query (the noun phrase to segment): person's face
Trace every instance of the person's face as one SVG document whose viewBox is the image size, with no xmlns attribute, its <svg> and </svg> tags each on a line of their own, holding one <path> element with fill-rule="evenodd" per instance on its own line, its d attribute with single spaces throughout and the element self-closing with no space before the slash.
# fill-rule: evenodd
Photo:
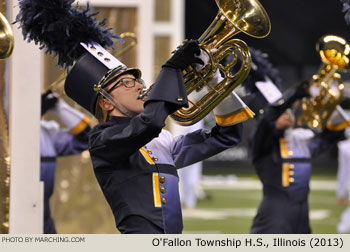
<svg viewBox="0 0 350 252">
<path fill-rule="evenodd" d="M 106 91 L 122 106 L 126 109 L 134 113 L 138 114 L 144 112 L 144 101 L 138 98 L 142 92 L 144 87 L 142 83 L 138 82 L 132 74 L 126 74 L 121 76 L 112 83 L 107 86 Z M 111 104 L 107 99 L 103 99 L 103 109 L 110 111 L 110 115 L 115 116 L 127 116 L 120 111 Z M 116 85 L 114 84 L 119 83 Z"/>
<path fill-rule="evenodd" d="M 288 128 L 293 127 L 295 121 L 295 117 L 291 109 L 287 109 L 277 120 L 275 125 L 276 129 L 283 130 Z"/>
</svg>

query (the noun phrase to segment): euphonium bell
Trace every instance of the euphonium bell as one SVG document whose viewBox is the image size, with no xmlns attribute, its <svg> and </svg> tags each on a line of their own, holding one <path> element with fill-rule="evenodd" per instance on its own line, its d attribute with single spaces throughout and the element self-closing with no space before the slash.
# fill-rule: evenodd
<svg viewBox="0 0 350 252">
<path fill-rule="evenodd" d="M 9 57 L 12 53 L 14 46 L 14 38 L 11 26 L 10 25 L 4 15 L 0 12 L 0 59 L 5 59 Z"/>
<path fill-rule="evenodd" d="M 319 52 L 322 62 L 320 69 L 317 75 L 314 75 L 311 80 L 309 86 L 310 97 L 303 98 L 302 103 L 302 111 L 300 116 L 298 119 L 298 124 L 306 123 L 310 128 L 320 128 L 326 125 L 327 121 L 338 104 L 339 104 L 342 97 L 342 91 L 344 88 L 340 74 L 336 71 L 343 71 L 349 69 L 349 60 L 350 46 L 343 38 L 332 35 L 328 35 L 321 37 L 316 46 L 316 50 Z"/>
<path fill-rule="evenodd" d="M 211 111 L 240 84 L 242 83 L 249 73 L 251 65 L 251 58 L 249 49 L 245 42 L 241 40 L 231 38 L 238 33 L 242 32 L 252 37 L 261 38 L 265 37 L 269 34 L 271 27 L 269 18 L 265 10 L 257 0 L 216 0 L 219 10 L 217 15 L 211 24 L 198 40 L 202 49 L 208 54 L 210 60 L 209 63 L 202 67 L 200 71 L 196 71 L 194 67 L 190 67 L 183 72 L 187 95 L 194 91 L 199 94 L 204 86 L 210 86 L 207 84 L 218 68 L 224 75 L 224 79 L 214 87 L 209 87 L 210 91 L 205 93 L 203 97 L 194 102 L 189 100 L 190 105 L 189 108 L 181 108 L 170 116 L 180 124 L 186 126 L 194 124 L 203 118 Z M 232 60 L 224 66 L 221 62 L 229 55 L 232 55 Z M 238 71 L 234 72 L 238 67 Z"/>
</svg>

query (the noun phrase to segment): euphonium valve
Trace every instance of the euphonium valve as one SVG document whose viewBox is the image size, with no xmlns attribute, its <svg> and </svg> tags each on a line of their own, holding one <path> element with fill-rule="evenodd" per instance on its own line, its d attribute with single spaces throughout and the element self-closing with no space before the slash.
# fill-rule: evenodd
<svg viewBox="0 0 350 252">
<path fill-rule="evenodd" d="M 318 73 L 312 77 L 309 86 L 310 97 L 303 98 L 302 103 L 302 112 L 298 120 L 298 124 L 306 123 L 310 128 L 320 128 L 326 125 L 327 121 L 338 104 L 339 104 L 342 97 L 342 91 L 344 88 L 344 84 L 342 83 L 341 76 L 338 72 L 348 70 L 349 66 L 349 61 L 350 45 L 343 38 L 332 35 L 327 35 L 320 38 L 316 46 L 316 50 L 319 52 L 322 62 L 322 64 Z"/>
<path fill-rule="evenodd" d="M 230 39 L 235 35 L 240 32 L 256 38 L 261 38 L 265 37 L 269 34 L 271 27 L 269 18 L 265 10 L 257 0 L 215 0 L 219 9 L 218 13 L 211 24 L 198 40 L 203 51 L 209 55 L 209 63 L 205 65 L 198 71 L 194 67 L 190 67 L 183 72 L 187 95 L 193 92 L 202 93 L 203 86 L 209 86 L 207 83 L 218 69 L 224 75 L 224 79 L 214 87 L 210 87 L 208 92 L 194 102 L 189 100 L 190 104 L 189 108 L 182 108 L 170 116 L 180 124 L 186 126 L 194 124 L 203 118 L 211 111 L 240 84 L 242 83 L 249 73 L 251 65 L 251 58 L 248 46 L 244 41 L 237 39 Z M 229 63 L 223 64 L 223 60 L 229 58 Z"/>
</svg>

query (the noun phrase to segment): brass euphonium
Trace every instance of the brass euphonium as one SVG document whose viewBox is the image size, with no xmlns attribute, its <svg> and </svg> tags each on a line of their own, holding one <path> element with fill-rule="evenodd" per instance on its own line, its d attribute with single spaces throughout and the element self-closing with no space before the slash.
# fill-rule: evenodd
<svg viewBox="0 0 350 252">
<path fill-rule="evenodd" d="M 249 73 L 251 65 L 251 58 L 249 49 L 244 41 L 237 39 L 230 39 L 235 35 L 241 32 L 256 38 L 261 38 L 265 37 L 269 34 L 271 27 L 269 18 L 265 10 L 257 0 L 215 0 L 219 9 L 217 15 L 211 24 L 198 40 L 202 49 L 208 54 L 210 61 L 197 72 L 193 66 L 186 69 L 183 74 L 186 88 L 187 95 L 194 91 L 199 93 L 204 86 L 208 86 L 210 91 L 195 102 L 189 101 L 190 105 L 189 108 L 182 108 L 170 116 L 180 124 L 186 126 L 194 124 L 203 118 L 211 111 L 240 84 L 242 83 Z M 224 79 L 214 87 L 209 87 L 208 82 L 217 70 L 218 68 L 224 75 Z M 232 59 L 228 64 L 224 65 L 219 63 L 229 55 L 232 55 Z M 233 72 L 234 67 L 239 71 Z M 236 64 L 240 61 L 240 65 Z"/>
<path fill-rule="evenodd" d="M 14 37 L 11 26 L 3 14 L 0 11 L 0 59 L 7 59 L 12 54 L 14 46 Z"/>
<path fill-rule="evenodd" d="M 1 72 L 0 89 L 0 234 L 8 233 L 9 229 L 9 204 L 10 198 L 9 194 L 10 184 L 10 159 L 8 133 L 8 124 L 6 120 L 3 97 L 3 93 L 4 89 L 5 81 L 3 77 L 4 66 L 3 63 L 0 67 Z M 0 60 L 3 60 L 9 58 L 13 51 L 14 45 L 14 38 L 11 26 L 3 14 L 0 11 Z"/>
<path fill-rule="evenodd" d="M 125 33 L 121 33 L 120 36 L 123 39 L 130 39 L 131 42 L 128 44 L 122 49 L 115 54 L 113 55 L 117 58 L 123 55 L 128 52 L 137 45 L 137 38 L 135 33 L 131 32 L 123 32 Z"/>
<path fill-rule="evenodd" d="M 319 72 L 315 76 L 314 74 L 309 84 L 310 97 L 304 97 L 302 101 L 302 111 L 300 116 L 298 119 L 298 124 L 306 123 L 310 128 L 320 128 L 326 125 L 327 121 L 338 104 L 339 104 L 342 97 L 342 91 L 344 88 L 340 74 L 336 71 L 343 71 L 349 69 L 349 60 L 350 46 L 343 38 L 332 35 L 327 35 L 320 38 L 316 46 L 316 50 L 319 52 L 322 62 Z"/>
</svg>

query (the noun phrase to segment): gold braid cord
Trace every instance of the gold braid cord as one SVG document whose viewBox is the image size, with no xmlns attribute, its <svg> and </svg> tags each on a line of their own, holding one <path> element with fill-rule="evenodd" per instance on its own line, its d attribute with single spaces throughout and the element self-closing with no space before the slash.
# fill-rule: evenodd
<svg viewBox="0 0 350 252">
<path fill-rule="evenodd" d="M 3 94 L 5 82 L 4 78 L 5 64 L 4 60 L 0 60 L 0 114 L 0 234 L 7 234 L 9 230 L 9 192 L 10 170 L 9 143 L 8 136 L 8 127 L 4 107 L 4 103 Z M 5 14 L 5 0 L 0 0 L 0 11 Z"/>
</svg>

